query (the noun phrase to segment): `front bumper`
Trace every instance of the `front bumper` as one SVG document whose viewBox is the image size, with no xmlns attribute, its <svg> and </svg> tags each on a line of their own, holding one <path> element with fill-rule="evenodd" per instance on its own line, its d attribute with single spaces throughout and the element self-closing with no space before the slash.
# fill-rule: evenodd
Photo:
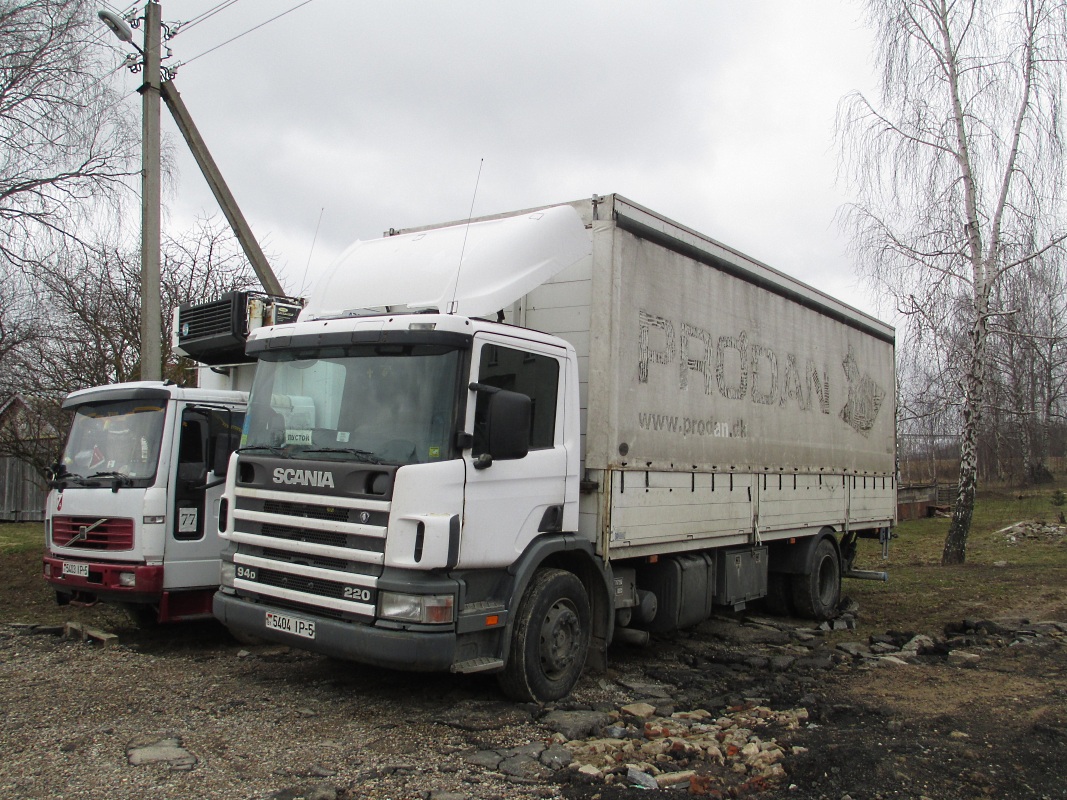
<svg viewBox="0 0 1067 800">
<path fill-rule="evenodd" d="M 160 565 L 149 566 L 145 564 L 85 561 L 46 555 L 43 558 L 43 576 L 57 591 L 66 594 L 91 594 L 102 600 L 125 602 L 145 601 L 153 598 L 157 600 L 163 592 L 164 576 L 164 567 Z M 87 566 L 88 574 L 84 576 L 63 573 L 63 562 Z M 124 585 L 119 581 L 122 573 L 134 573 L 133 586 Z"/>
<path fill-rule="evenodd" d="M 277 610 L 220 591 L 214 595 L 213 613 L 225 626 L 237 632 L 333 657 L 384 668 L 412 671 L 448 671 L 453 664 L 456 654 L 456 635 L 454 630 L 435 632 L 421 632 L 380 628 L 369 624 L 341 622 L 301 611 L 279 610 L 292 616 L 315 621 L 315 638 L 311 639 L 267 628 L 265 622 L 265 612 Z"/>
</svg>

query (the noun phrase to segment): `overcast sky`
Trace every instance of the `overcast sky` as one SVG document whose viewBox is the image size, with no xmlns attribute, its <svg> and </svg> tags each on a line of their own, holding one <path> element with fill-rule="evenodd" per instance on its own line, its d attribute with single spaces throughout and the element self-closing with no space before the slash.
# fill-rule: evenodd
<svg viewBox="0 0 1067 800">
<path fill-rule="evenodd" d="M 877 92 L 871 33 L 865 28 L 859 0 L 652 0 L 415 1 L 287 0 L 162 0 L 164 22 L 189 21 L 220 5 L 227 7 L 171 38 L 169 66 L 181 61 L 175 82 L 208 147 L 287 291 L 299 293 L 352 241 L 380 236 L 384 230 L 466 218 L 472 206 L 475 217 L 615 192 L 885 319 L 886 315 L 863 288 L 834 215 L 850 197 L 838 180 L 834 125 L 837 104 L 849 91 Z M 168 229 L 180 232 L 200 216 L 222 215 L 166 110 L 162 127 L 175 157 L 177 180 L 167 193 Z M 115 77 L 136 104 L 139 77 L 122 70 Z M 293 8 L 292 12 L 227 44 L 230 39 Z"/>
</svg>

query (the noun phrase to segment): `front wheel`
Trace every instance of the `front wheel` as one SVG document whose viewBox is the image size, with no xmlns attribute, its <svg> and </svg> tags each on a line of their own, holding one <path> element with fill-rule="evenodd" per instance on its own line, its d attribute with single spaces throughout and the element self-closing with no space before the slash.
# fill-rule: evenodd
<svg viewBox="0 0 1067 800">
<path fill-rule="evenodd" d="M 519 605 L 507 665 L 498 678 L 501 688 L 510 698 L 520 701 L 542 702 L 560 699 L 568 694 L 577 682 L 584 667 L 591 639 L 591 615 L 588 595 L 581 581 L 572 573 L 560 569 L 546 568 L 536 572 Z"/>
<path fill-rule="evenodd" d="M 124 603 L 123 605 L 126 612 L 136 627 L 143 630 L 155 630 L 159 625 L 159 615 L 158 608 L 154 605 L 142 603 Z"/>
<path fill-rule="evenodd" d="M 800 616 L 823 620 L 828 619 L 833 616 L 840 600 L 841 572 L 841 565 L 837 549 L 830 538 L 822 538 L 813 550 L 806 574 L 792 576 L 793 604 Z"/>
</svg>

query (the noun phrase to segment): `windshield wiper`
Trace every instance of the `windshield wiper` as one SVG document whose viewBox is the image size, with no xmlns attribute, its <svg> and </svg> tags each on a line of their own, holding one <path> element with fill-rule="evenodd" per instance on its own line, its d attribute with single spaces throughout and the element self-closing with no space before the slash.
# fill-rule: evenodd
<svg viewBox="0 0 1067 800">
<path fill-rule="evenodd" d="M 111 488 L 112 492 L 117 492 L 119 488 L 124 486 L 128 487 L 133 485 L 133 479 L 126 473 L 115 471 L 102 471 L 91 475 L 85 480 L 91 480 L 97 478 L 110 478 L 112 482 Z"/>
<path fill-rule="evenodd" d="M 95 482 L 90 483 L 88 478 L 79 474 L 64 472 L 63 474 L 52 479 L 48 484 L 54 488 L 62 488 L 68 483 L 72 483 L 84 486 L 98 486 L 99 482 Z"/>
<path fill-rule="evenodd" d="M 247 445 L 235 449 L 235 452 L 245 452 L 255 450 L 266 450 L 277 456 L 285 458 L 292 458 L 292 454 L 280 446 L 274 445 Z"/>
<path fill-rule="evenodd" d="M 313 453 L 342 453 L 354 455 L 357 460 L 367 463 L 371 463 L 378 464 L 382 463 L 374 452 L 355 448 L 343 448 L 323 447 L 302 450 L 302 454 Z"/>
<path fill-rule="evenodd" d="M 87 476 L 87 479 L 104 478 L 110 478 L 128 483 L 132 483 L 132 478 L 128 474 L 117 471 L 103 471 Z"/>
</svg>

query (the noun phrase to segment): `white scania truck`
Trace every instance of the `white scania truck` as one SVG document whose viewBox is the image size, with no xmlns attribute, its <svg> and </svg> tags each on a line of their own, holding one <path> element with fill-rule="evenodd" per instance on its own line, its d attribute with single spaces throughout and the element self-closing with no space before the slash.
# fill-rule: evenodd
<svg viewBox="0 0 1067 800">
<path fill-rule="evenodd" d="M 777 271 L 616 195 L 399 233 L 349 247 L 321 282 L 295 324 L 252 331 L 246 353 L 259 359 L 240 448 L 231 461 L 219 523 L 226 543 L 214 614 L 233 631 L 387 668 L 495 673 L 507 695 L 540 702 L 567 695 L 586 664 L 603 665 L 608 643 L 697 624 L 717 605 L 736 608 L 766 595 L 777 606 L 818 618 L 835 614 L 842 576 L 872 577 L 852 569 L 859 537 L 886 539 L 895 520 L 894 329 Z"/>
<path fill-rule="evenodd" d="M 299 302 L 236 291 L 211 302 L 182 306 L 176 314 L 174 339 L 178 352 L 195 357 L 201 364 L 199 388 L 185 388 L 170 382 L 132 382 L 84 389 L 70 394 L 62 406 L 74 414 L 64 454 L 54 469 L 46 505 L 43 573 L 61 603 L 93 604 L 102 601 L 125 604 L 140 622 L 167 622 L 211 617 L 211 599 L 218 586 L 220 544 L 216 522 L 228 458 L 238 444 L 254 365 L 244 358 L 246 331 L 263 323 L 281 323 L 296 317 Z"/>
</svg>

